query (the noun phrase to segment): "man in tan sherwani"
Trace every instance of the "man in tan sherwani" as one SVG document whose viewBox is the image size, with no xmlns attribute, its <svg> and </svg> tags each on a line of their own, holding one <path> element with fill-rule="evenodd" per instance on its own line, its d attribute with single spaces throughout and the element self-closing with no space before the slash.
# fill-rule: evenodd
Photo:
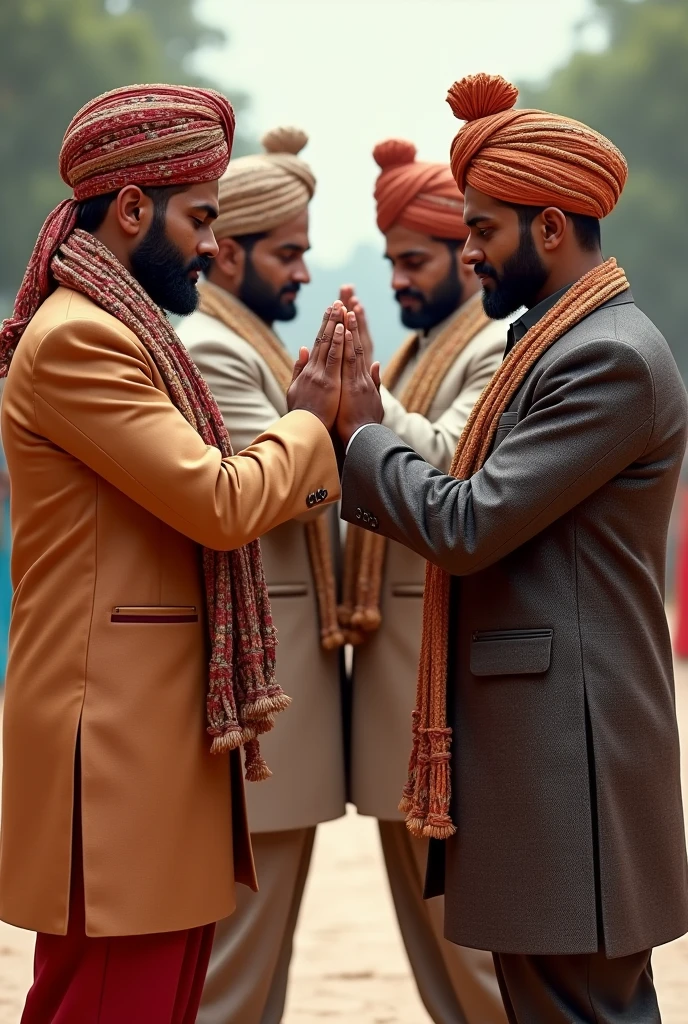
<svg viewBox="0 0 688 1024">
<path fill-rule="evenodd" d="M 505 1016 L 490 953 L 459 947 L 443 938 L 443 899 L 422 900 L 428 841 L 410 838 L 398 805 L 408 766 L 411 712 L 414 705 L 420 646 L 425 561 L 405 547 L 351 527 L 347 538 L 341 623 L 354 643 L 351 796 L 360 813 L 377 817 L 388 876 L 403 938 L 423 1002 L 435 1024 L 505 1024 Z M 462 218 L 463 201 L 448 165 L 416 162 L 413 144 L 394 139 L 378 144 L 373 155 L 382 169 L 376 184 L 377 220 L 386 241 L 386 256 L 392 265 L 392 286 L 402 311 L 402 322 L 413 331 L 383 374 L 384 423 L 437 468 L 447 473 L 462 429 L 478 397 L 502 360 L 505 347 L 505 325 L 488 320 L 482 309 L 477 276 L 459 262 L 467 231 Z M 365 328 L 365 314 L 351 287 L 343 288 L 342 297 Z"/>
<path fill-rule="evenodd" d="M 337 516 L 316 507 L 260 538 L 275 624 L 278 630 L 277 679 L 294 700 L 280 731 L 265 738 L 263 746 L 275 777 L 248 794 L 249 820 L 260 891 L 239 895 L 236 913 L 217 928 L 199 1019 L 200 1024 L 277 1024 L 282 1019 L 294 934 L 318 823 L 344 814 L 345 788 L 341 711 L 340 658 L 343 636 L 338 627 L 333 563 Z M 241 449 L 287 412 L 286 393 L 294 363 L 272 328 L 274 321 L 289 320 L 296 314 L 295 299 L 300 286 L 310 281 L 303 255 L 308 248 L 308 206 L 316 184 L 309 166 L 297 156 L 307 139 L 301 131 L 283 128 L 269 133 L 263 141 L 267 153 L 233 160 L 220 184 L 220 215 L 214 227 L 220 251 L 201 290 L 200 308 L 180 326 L 180 335 L 212 390 L 235 443 Z"/>
<path fill-rule="evenodd" d="M 250 449 L 234 454 L 220 412 L 162 310 L 185 315 L 197 306 L 196 280 L 218 251 L 212 228 L 218 212 L 218 181 L 228 163 L 235 122 L 230 103 L 216 92 L 179 86 L 129 86 L 95 98 L 76 114 L 63 138 L 59 171 L 74 193 L 49 214 L 37 241 L 10 319 L 0 328 L 0 377 L 9 371 L 2 403 L 2 434 L 11 479 L 14 591 L 3 727 L 2 840 L 0 847 L 0 919 L 37 933 L 33 980 L 21 1023 L 194 1024 L 216 923 L 235 909 L 235 883 L 256 884 L 245 812 L 240 746 L 247 780 L 255 783 L 269 774 L 258 740 L 290 702 L 275 680 L 275 639 L 257 537 L 316 504 L 339 498 L 337 462 L 329 433 L 340 406 L 342 353 L 346 338 L 338 306 L 322 324 L 319 343 L 288 395 L 292 411 L 264 432 Z"/>
</svg>

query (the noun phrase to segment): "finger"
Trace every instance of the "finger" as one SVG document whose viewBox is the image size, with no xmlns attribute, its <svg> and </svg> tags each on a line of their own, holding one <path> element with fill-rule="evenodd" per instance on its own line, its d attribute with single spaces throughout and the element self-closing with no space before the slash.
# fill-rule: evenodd
<svg viewBox="0 0 688 1024">
<path fill-rule="evenodd" d="M 342 315 L 343 305 L 338 300 L 333 305 L 329 314 L 324 330 L 321 342 L 313 353 L 316 366 L 322 370 L 326 366 L 329 351 L 335 331 L 336 326 L 342 321 Z"/>
<path fill-rule="evenodd" d="M 353 333 L 347 328 L 344 336 L 342 376 L 352 381 L 356 372 L 356 356 L 353 338 Z"/>
<path fill-rule="evenodd" d="M 323 339 L 326 326 L 329 320 L 332 309 L 332 307 L 328 306 L 324 314 L 319 328 L 315 338 L 314 346 L 314 350 Z"/>
<path fill-rule="evenodd" d="M 306 347 L 302 346 L 299 351 L 299 355 L 294 365 L 294 369 L 291 383 L 293 384 L 294 382 L 299 376 L 305 367 L 310 357 L 310 353 Z"/>
<path fill-rule="evenodd" d="M 380 363 L 376 361 L 372 365 L 370 371 L 370 375 L 377 390 L 380 391 L 381 383 L 381 372 Z"/>
<path fill-rule="evenodd" d="M 355 369 L 357 374 L 363 374 L 365 371 L 365 354 L 359 331 L 358 321 L 355 313 L 352 312 L 347 315 L 347 326 L 352 335 L 352 342 L 356 360 L 356 364 Z"/>
<path fill-rule="evenodd" d="M 349 284 L 344 284 L 340 290 L 340 301 L 348 308 L 350 308 L 350 304 L 355 296 L 355 289 L 353 285 Z"/>
<path fill-rule="evenodd" d="M 343 323 L 337 323 L 334 332 L 327 359 L 325 370 L 326 376 L 339 382 L 341 381 L 341 369 L 345 343 L 345 328 Z"/>
</svg>

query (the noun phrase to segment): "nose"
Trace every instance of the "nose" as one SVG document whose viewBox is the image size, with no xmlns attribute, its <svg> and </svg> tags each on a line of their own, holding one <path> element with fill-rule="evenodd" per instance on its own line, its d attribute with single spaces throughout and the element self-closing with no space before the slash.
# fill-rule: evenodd
<svg viewBox="0 0 688 1024">
<path fill-rule="evenodd" d="M 219 254 L 219 247 L 212 229 L 208 229 L 207 233 L 205 233 L 197 248 L 198 255 L 203 255 L 208 256 L 214 259 Z"/>
<path fill-rule="evenodd" d="M 411 282 L 409 276 L 401 268 L 394 267 L 392 275 L 392 288 L 395 292 L 407 288 L 411 287 Z"/>
<path fill-rule="evenodd" d="M 311 278 L 305 261 L 301 260 L 298 264 L 295 271 L 292 276 L 293 280 L 301 284 L 310 284 Z"/>
<path fill-rule="evenodd" d="M 485 260 L 484 252 L 477 243 L 477 240 L 472 231 L 465 243 L 461 256 L 462 263 L 469 267 Z"/>
</svg>

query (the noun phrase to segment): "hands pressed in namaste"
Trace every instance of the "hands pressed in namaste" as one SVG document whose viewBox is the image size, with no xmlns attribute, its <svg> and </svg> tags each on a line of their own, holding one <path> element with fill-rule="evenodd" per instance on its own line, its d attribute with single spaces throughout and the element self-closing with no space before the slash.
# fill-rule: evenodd
<svg viewBox="0 0 688 1024">
<path fill-rule="evenodd" d="M 288 410 L 302 409 L 318 416 L 329 431 L 335 426 L 339 438 L 345 446 L 358 428 L 369 423 L 382 422 L 383 408 L 379 393 L 380 381 L 380 366 L 376 361 L 368 370 L 359 321 L 355 313 L 347 309 L 340 299 L 325 311 L 312 351 L 302 347 L 295 365 L 293 380 L 287 395 Z"/>
</svg>

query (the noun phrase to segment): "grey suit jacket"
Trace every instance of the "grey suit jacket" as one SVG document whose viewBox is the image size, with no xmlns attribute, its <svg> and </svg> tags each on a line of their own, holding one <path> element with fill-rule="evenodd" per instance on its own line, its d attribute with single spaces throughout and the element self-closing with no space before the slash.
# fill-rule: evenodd
<svg viewBox="0 0 688 1024">
<path fill-rule="evenodd" d="M 670 640 L 663 607 L 666 535 L 686 437 L 686 391 L 665 340 L 625 293 L 594 312 L 555 343 L 536 364 L 500 421 L 494 449 L 481 471 L 463 482 L 438 472 L 384 427 L 368 427 L 355 438 L 344 463 L 342 517 L 361 526 L 360 511 L 372 512 L 382 531 L 453 574 L 448 693 L 453 741 L 453 811 L 459 834 L 446 844 L 445 932 L 453 942 L 506 953 L 571 954 L 592 952 L 603 944 L 609 956 L 627 955 L 670 940 L 688 930 L 688 885 Z"/>
</svg>

